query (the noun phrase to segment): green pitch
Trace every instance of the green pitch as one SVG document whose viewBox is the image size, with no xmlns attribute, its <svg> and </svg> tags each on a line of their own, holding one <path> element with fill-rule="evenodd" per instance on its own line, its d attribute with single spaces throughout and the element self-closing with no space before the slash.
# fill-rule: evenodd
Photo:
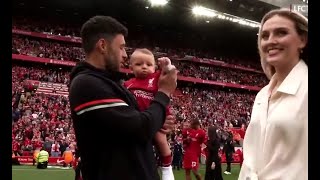
<svg viewBox="0 0 320 180">
<path fill-rule="evenodd" d="M 66 169 L 56 168 L 52 167 L 44 170 L 39 170 L 34 166 L 12 166 L 12 180 L 65 180 L 74 180 L 74 173 L 73 169 Z M 239 164 L 234 164 L 236 165 L 232 165 L 232 168 L 231 175 L 227 175 L 223 174 L 223 176 L 224 180 L 237 180 L 240 169 Z M 180 171 L 174 170 L 175 178 L 175 180 L 184 180 L 185 178 L 184 171 L 182 168 Z M 205 170 L 204 166 L 201 166 L 200 170 L 200 174 L 204 177 Z M 222 165 L 222 170 L 224 171 L 226 167 L 226 165 Z M 193 179 L 195 179 L 194 176 Z"/>
</svg>

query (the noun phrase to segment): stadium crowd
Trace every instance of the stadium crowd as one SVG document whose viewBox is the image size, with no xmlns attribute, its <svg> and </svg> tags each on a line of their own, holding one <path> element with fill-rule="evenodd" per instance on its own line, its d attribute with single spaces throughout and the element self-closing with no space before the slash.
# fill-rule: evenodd
<svg viewBox="0 0 320 180">
<path fill-rule="evenodd" d="M 37 80 L 60 83 L 68 83 L 68 74 L 61 74 L 55 70 L 46 70 L 34 67 L 29 68 L 17 66 L 13 66 L 12 71 L 12 92 L 13 96 L 12 101 L 12 149 L 16 155 L 30 155 L 36 148 L 44 146 L 51 155 L 57 154 L 62 155 L 67 147 L 75 151 L 75 137 L 70 114 L 70 108 L 68 102 L 68 98 L 63 96 L 57 96 L 41 94 L 36 93 L 35 88 L 28 85 L 25 80 Z"/>
<path fill-rule="evenodd" d="M 244 85 L 257 86 L 262 87 L 266 85 L 268 81 L 264 74 L 253 72 L 237 70 L 235 69 L 231 70 L 227 68 L 215 66 L 209 66 L 199 65 L 199 63 L 192 63 L 188 61 L 174 61 L 173 63 L 177 66 L 180 71 L 180 75 L 200 78 L 206 80 L 210 80 L 227 83 L 231 83 Z M 51 41 L 39 40 L 33 38 L 16 35 L 14 35 L 12 39 L 12 51 L 17 54 L 27 55 L 32 56 L 55 59 L 62 60 L 75 61 L 75 62 L 79 61 L 84 60 L 84 53 L 80 46 L 78 47 L 73 44 L 69 44 L 65 43 Z M 124 68 L 128 68 L 129 63 L 124 61 Z"/>
<path fill-rule="evenodd" d="M 13 123 L 12 130 L 12 148 L 16 155 L 26 155 L 32 153 L 33 150 L 44 145 L 52 156 L 58 152 L 60 156 L 68 146 L 74 150 L 75 142 L 75 137 L 70 116 L 70 109 L 67 98 L 63 96 L 58 96 L 36 93 L 36 88 L 25 83 L 26 79 L 58 83 L 69 83 L 68 71 L 54 70 L 39 66 L 25 67 L 14 65 L 12 69 L 12 75 L 13 79 L 12 88 L 12 119 Z M 172 105 L 178 119 L 176 131 L 177 133 L 182 130 L 183 123 L 194 118 L 200 118 L 204 129 L 211 124 L 216 124 L 223 129 L 227 127 L 240 127 L 247 124 L 250 110 L 254 98 L 254 94 L 244 93 L 240 93 L 233 91 L 228 92 L 220 90 L 183 87 L 178 89 L 176 94 L 172 99 Z"/>
<path fill-rule="evenodd" d="M 12 52 L 18 54 L 27 55 L 37 57 L 49 58 L 53 59 L 71 61 L 75 61 L 75 62 L 79 61 L 84 60 L 84 54 L 81 47 L 78 47 L 73 44 L 69 44 L 60 42 L 59 43 L 57 42 L 41 40 L 30 37 L 25 37 L 17 35 L 13 35 L 12 40 Z"/>
<path fill-rule="evenodd" d="M 210 80 L 220 82 L 237 84 L 253 86 L 264 87 L 268 82 L 267 78 L 262 74 L 253 72 L 237 70 L 236 69 L 230 70 L 231 69 L 215 66 L 209 66 L 201 65 L 190 62 L 178 62 L 174 63 L 179 70 L 180 70 L 180 74 L 184 76 L 190 76 L 206 80 Z"/>
<path fill-rule="evenodd" d="M 31 155 L 36 148 L 44 146 L 51 156 L 61 156 L 68 146 L 74 152 L 76 145 L 76 141 L 71 119 L 70 114 L 70 108 L 67 97 L 36 93 L 36 87 L 26 83 L 26 80 L 33 80 L 65 84 L 69 84 L 69 77 L 70 69 L 49 68 L 43 65 L 25 66 L 13 64 L 12 73 L 12 148 L 15 155 Z M 209 125 L 216 124 L 222 130 L 227 130 L 227 127 L 233 127 L 245 129 L 248 123 L 251 109 L 255 96 L 255 92 L 239 92 L 236 90 L 223 90 L 195 86 L 191 87 L 182 86 L 177 89 L 176 93 L 172 98 L 172 106 L 177 118 L 177 124 L 174 134 L 176 139 L 180 137 L 184 123 L 191 119 L 198 118 L 201 122 L 205 130 Z M 18 35 L 13 35 L 12 42 L 12 49 L 13 53 L 31 56 L 73 61 L 80 61 L 84 59 L 84 54 L 79 45 L 68 43 L 53 41 Z M 209 80 L 255 86 L 263 86 L 267 83 L 267 79 L 262 74 L 225 68 L 214 66 L 208 66 L 196 64 L 185 61 L 172 61 L 178 68 L 181 75 L 194 77 Z M 14 19 L 13 24 L 13 28 L 29 31 L 42 32 L 70 37 L 79 36 L 77 29 L 70 26 L 66 26 L 43 23 L 35 21 L 30 22 L 23 19 Z M 181 51 L 160 48 L 155 50 L 174 55 L 180 52 L 191 55 L 197 55 L 197 52 L 191 50 Z M 234 139 L 238 141 L 245 135 L 234 134 Z M 125 62 L 125 67 L 128 67 L 128 62 Z"/>
<path fill-rule="evenodd" d="M 58 22 L 56 19 L 38 19 L 34 17 L 31 19 L 27 17 L 21 16 L 14 16 L 13 18 L 12 25 L 13 29 L 17 29 L 32 32 L 44 33 L 52 35 L 58 35 L 68 37 L 76 38 L 80 37 L 80 24 L 73 24 L 62 22 L 61 18 Z M 201 50 L 197 50 L 189 48 L 169 48 L 165 46 L 164 47 L 160 47 L 156 45 L 153 45 L 152 48 L 155 48 L 156 51 L 166 53 L 169 55 L 176 55 L 181 56 L 188 55 L 197 57 L 202 58 L 207 58 L 207 61 L 211 61 L 209 59 L 222 61 L 227 63 L 240 65 L 245 67 L 257 69 L 261 70 L 260 64 L 254 61 L 248 61 L 247 59 L 243 59 L 235 57 L 232 58 L 228 57 L 223 57 L 218 54 L 212 54 L 212 52 Z M 147 48 L 149 44 L 157 44 L 157 41 L 162 38 L 157 36 L 157 34 L 153 34 L 152 36 L 148 36 L 149 33 L 141 31 L 143 28 L 137 26 L 138 31 L 136 33 L 133 28 L 130 30 L 130 34 L 128 42 L 127 41 L 128 46 L 135 47 L 142 46 Z M 177 34 L 173 34 L 174 37 L 178 36 Z M 50 20 L 50 24 L 46 23 Z M 171 31 L 170 33 L 176 33 Z M 131 39 L 133 37 L 136 39 Z"/>
</svg>

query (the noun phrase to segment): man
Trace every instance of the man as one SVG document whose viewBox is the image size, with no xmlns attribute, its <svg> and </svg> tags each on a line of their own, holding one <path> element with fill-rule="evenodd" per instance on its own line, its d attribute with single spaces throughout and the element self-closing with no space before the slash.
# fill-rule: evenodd
<svg viewBox="0 0 320 180">
<path fill-rule="evenodd" d="M 47 169 L 49 154 L 48 152 L 43 149 L 45 148 L 42 148 L 39 153 L 37 157 L 37 168 L 40 169 Z"/>
<path fill-rule="evenodd" d="M 180 170 L 181 166 L 181 161 L 183 152 L 181 143 L 179 142 L 175 139 L 174 141 L 173 148 L 173 168 L 179 170 Z"/>
<path fill-rule="evenodd" d="M 201 180 L 201 176 L 198 172 L 199 164 L 199 160 L 201 156 L 201 147 L 203 143 L 205 143 L 206 139 L 206 135 L 205 131 L 200 128 L 200 124 L 199 120 L 192 120 L 190 124 L 190 128 L 187 127 L 187 128 L 182 131 L 183 135 L 183 139 L 184 147 L 185 151 L 183 159 L 183 166 L 185 170 L 186 180 L 191 180 L 191 169 L 197 180 Z"/>
<path fill-rule="evenodd" d="M 169 98 L 176 88 L 177 70 L 173 69 L 166 73 L 162 72 L 160 76 L 158 85 L 159 89 L 149 107 L 144 111 L 140 112 L 136 101 L 132 94 L 125 88 L 121 84 L 120 64 L 127 56 L 125 49 L 125 42 L 124 38 L 127 34 L 127 29 L 116 20 L 110 17 L 102 16 L 95 16 L 87 21 L 81 28 L 82 43 L 86 56 L 86 60 L 77 64 L 74 68 L 70 76 L 71 81 L 69 98 L 72 111 L 72 117 L 76 136 L 82 163 L 82 175 L 84 180 L 100 180 L 104 179 L 123 180 L 156 180 L 160 178 L 157 172 L 155 157 L 153 156 L 152 141 L 155 134 L 162 127 L 165 129 L 171 129 L 173 125 L 173 117 L 168 117 L 165 124 L 166 107 L 169 103 Z M 91 144 L 101 145 L 101 154 L 96 154 L 96 148 L 92 148 Z M 127 138 L 120 140 L 113 137 L 120 133 Z"/>
<path fill-rule="evenodd" d="M 65 151 L 63 153 L 62 158 L 64 159 L 63 166 L 64 167 L 68 167 L 68 166 L 72 167 L 73 155 L 73 154 L 68 146 Z"/>
<path fill-rule="evenodd" d="M 59 144 L 60 146 L 59 151 L 60 149 L 61 154 L 63 155 L 69 145 L 67 144 L 65 140 L 62 139 Z"/>
<path fill-rule="evenodd" d="M 33 166 L 34 166 L 37 160 L 37 158 L 41 149 L 42 148 L 36 148 L 33 153 Z"/>
<path fill-rule="evenodd" d="M 51 157 L 59 157 L 60 155 L 60 145 L 58 141 L 54 141 L 56 142 L 53 144 L 52 143 L 51 152 Z"/>
<path fill-rule="evenodd" d="M 235 153 L 234 145 L 233 140 L 233 135 L 231 131 L 229 130 L 227 130 L 226 135 L 226 139 L 224 143 L 223 151 L 225 154 L 227 163 L 227 167 L 225 172 L 223 173 L 229 175 L 231 174 L 231 164 L 233 160 L 233 153 Z"/>
</svg>

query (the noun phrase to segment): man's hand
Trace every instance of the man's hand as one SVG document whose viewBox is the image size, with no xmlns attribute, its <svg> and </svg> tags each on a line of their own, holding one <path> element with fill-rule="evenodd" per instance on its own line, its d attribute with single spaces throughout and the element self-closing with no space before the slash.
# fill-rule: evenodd
<svg viewBox="0 0 320 180">
<path fill-rule="evenodd" d="M 170 97 L 171 93 L 173 93 L 175 90 L 177 86 L 177 74 L 178 72 L 176 68 L 175 67 L 167 71 L 161 71 L 161 74 L 159 78 L 158 85 L 158 91 L 160 91 L 164 93 L 168 96 Z"/>
<path fill-rule="evenodd" d="M 215 168 L 215 162 L 212 162 L 211 167 L 212 170 L 216 169 Z"/>
<path fill-rule="evenodd" d="M 166 119 L 163 126 L 160 130 L 161 132 L 165 134 L 169 134 L 174 128 L 175 120 L 176 120 L 174 116 L 172 115 L 168 115 L 166 118 Z"/>
</svg>

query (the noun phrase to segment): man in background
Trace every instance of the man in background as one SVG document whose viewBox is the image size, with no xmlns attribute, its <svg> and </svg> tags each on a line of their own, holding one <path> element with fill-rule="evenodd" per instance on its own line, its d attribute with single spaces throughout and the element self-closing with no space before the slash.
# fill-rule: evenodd
<svg viewBox="0 0 320 180">
<path fill-rule="evenodd" d="M 231 164 L 233 160 L 233 153 L 235 153 L 233 138 L 233 135 L 231 131 L 227 130 L 226 133 L 226 139 L 224 143 L 223 151 L 225 154 L 227 163 L 227 167 L 225 172 L 223 173 L 229 175 L 231 174 Z"/>
<path fill-rule="evenodd" d="M 199 166 L 200 162 L 199 162 L 201 155 L 201 148 L 203 143 L 205 143 L 206 139 L 206 135 L 205 131 L 200 128 L 200 121 L 198 120 L 192 120 L 190 124 L 190 128 L 187 128 L 183 130 L 184 145 L 185 151 L 183 159 L 183 166 L 185 170 L 186 180 L 191 180 L 191 170 L 195 176 L 197 180 L 201 180 L 201 177 L 198 171 Z"/>
<path fill-rule="evenodd" d="M 173 148 L 173 160 L 172 165 L 174 170 L 175 169 L 180 170 L 181 166 L 182 156 L 183 154 L 182 145 L 181 143 L 176 140 L 178 139 L 174 139 Z"/>
<path fill-rule="evenodd" d="M 40 169 L 47 169 L 48 161 L 49 157 L 49 153 L 42 148 L 39 153 L 37 159 L 37 168 Z"/>
</svg>

